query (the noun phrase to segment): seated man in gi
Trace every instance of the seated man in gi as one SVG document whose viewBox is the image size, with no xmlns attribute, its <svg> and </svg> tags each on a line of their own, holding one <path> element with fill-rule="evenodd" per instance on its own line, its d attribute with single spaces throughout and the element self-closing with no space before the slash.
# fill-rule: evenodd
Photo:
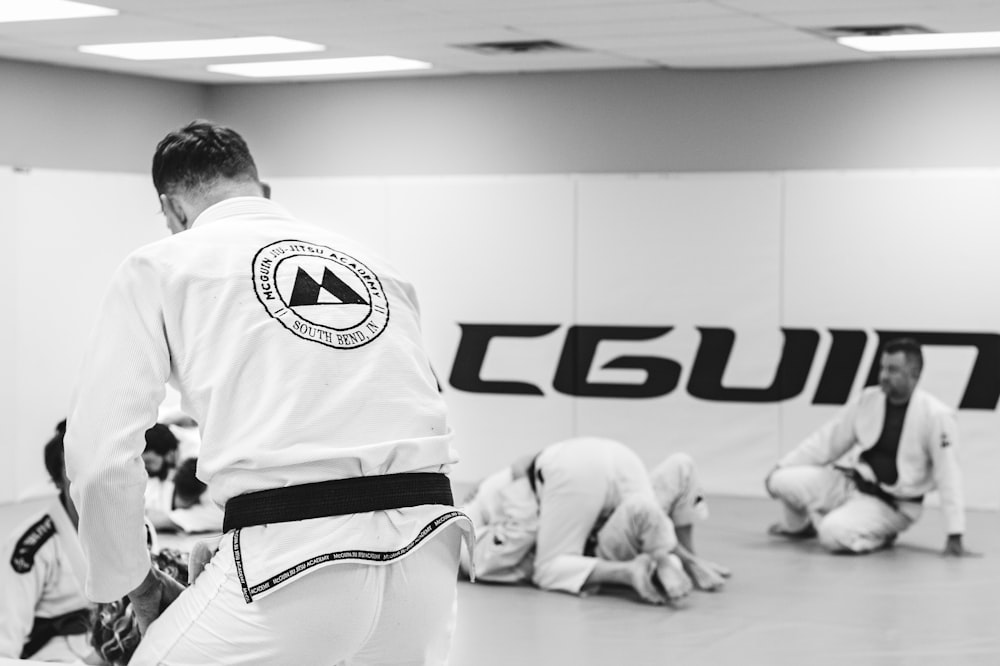
<svg viewBox="0 0 1000 666">
<path fill-rule="evenodd" d="M 165 423 L 157 423 L 145 431 L 145 447 L 141 457 L 148 477 L 145 493 L 145 509 L 148 516 L 158 530 L 168 524 L 161 515 L 170 511 L 174 492 L 173 476 L 178 464 L 179 452 L 179 441 L 171 429 Z"/>
<path fill-rule="evenodd" d="M 169 510 L 150 511 L 148 516 L 158 530 L 169 532 L 178 531 L 190 534 L 208 532 L 222 533 L 224 512 L 208 497 L 207 486 L 196 477 L 198 459 L 193 457 L 184 460 L 178 465 L 172 476 L 172 498 Z"/>
<path fill-rule="evenodd" d="M 939 400 L 916 387 L 924 363 L 920 346 L 915 340 L 904 338 L 886 342 L 880 354 L 879 386 L 866 388 L 845 410 L 783 457 L 764 482 L 770 495 L 783 503 L 783 519 L 768 530 L 771 534 L 792 538 L 809 538 L 818 535 L 821 545 L 834 552 L 867 553 L 889 545 L 922 514 L 924 494 L 938 489 L 948 534 L 944 551 L 946 555 L 965 555 L 962 538 L 965 525 L 962 480 L 957 457 L 958 433 L 954 412 Z"/>
<path fill-rule="evenodd" d="M 476 525 L 477 535 L 474 558 L 478 580 L 501 582 L 532 581 L 541 588 L 579 593 L 608 583 L 632 587 L 645 602 L 656 603 L 681 599 L 689 593 L 693 579 L 700 589 L 718 589 L 730 572 L 724 568 L 696 557 L 692 551 L 692 521 L 708 511 L 696 482 L 693 461 L 682 453 L 667 459 L 649 476 L 637 455 L 618 441 L 596 438 L 581 438 L 553 444 L 536 457 L 530 456 L 486 478 L 464 509 Z M 677 531 L 669 515 L 679 520 Z"/>
<path fill-rule="evenodd" d="M 93 605 L 83 595 L 83 581 L 76 578 L 66 548 L 69 540 L 75 540 L 76 513 L 67 495 L 67 484 L 64 469 L 63 444 L 65 425 L 65 420 L 57 426 L 56 433 L 45 446 L 44 457 L 46 468 L 59 493 L 59 501 L 66 514 L 58 517 L 49 509 L 42 509 L 26 519 L 13 531 L 4 548 L 0 562 L 0 658 L 69 661 L 85 658 L 91 653 L 88 643 L 88 633 Z"/>
</svg>

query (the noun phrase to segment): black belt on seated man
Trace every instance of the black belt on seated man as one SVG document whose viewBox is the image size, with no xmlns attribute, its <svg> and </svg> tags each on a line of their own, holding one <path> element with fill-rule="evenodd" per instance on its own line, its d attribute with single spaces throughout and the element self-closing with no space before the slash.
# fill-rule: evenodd
<svg viewBox="0 0 1000 666">
<path fill-rule="evenodd" d="M 875 497 L 881 500 L 893 509 L 899 511 L 899 502 L 912 502 L 919 503 L 923 501 L 923 496 L 908 498 L 903 498 L 895 496 L 883 489 L 877 482 L 873 482 L 867 479 L 855 468 L 839 467 L 838 465 L 837 469 L 845 474 L 853 481 L 859 492 Z"/>
<path fill-rule="evenodd" d="M 86 634 L 92 627 L 92 610 L 88 607 L 50 618 L 35 617 L 30 634 L 22 649 L 20 659 L 28 659 L 44 647 L 49 641 L 58 636 L 69 636 Z"/>
<path fill-rule="evenodd" d="M 226 504 L 223 531 L 271 523 L 290 522 L 322 517 L 353 514 L 426 505 L 454 505 L 450 481 L 444 473 L 402 473 L 340 479 L 272 489 L 248 493 L 231 498 Z"/>
<path fill-rule="evenodd" d="M 541 469 L 537 466 L 538 454 L 532 458 L 532 459 L 526 471 L 526 475 L 530 486 L 533 493 L 538 494 L 537 485 L 540 483 L 544 483 L 544 478 Z"/>
</svg>

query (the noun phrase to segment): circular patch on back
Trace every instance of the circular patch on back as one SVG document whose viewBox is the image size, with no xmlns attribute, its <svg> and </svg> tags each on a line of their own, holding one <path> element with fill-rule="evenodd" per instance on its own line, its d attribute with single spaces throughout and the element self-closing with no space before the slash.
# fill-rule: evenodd
<svg viewBox="0 0 1000 666">
<path fill-rule="evenodd" d="M 298 337 L 339 349 L 350 349 L 362 346 L 377 338 L 386 328 L 389 318 L 389 305 L 378 276 L 362 262 L 333 248 L 297 240 L 282 240 L 263 247 L 256 254 L 252 263 L 253 286 L 258 299 L 271 316 Z"/>
</svg>

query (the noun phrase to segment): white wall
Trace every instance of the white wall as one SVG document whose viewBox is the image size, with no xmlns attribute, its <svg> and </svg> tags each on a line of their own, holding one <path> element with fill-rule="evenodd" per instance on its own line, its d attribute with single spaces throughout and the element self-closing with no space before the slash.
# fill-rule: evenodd
<svg viewBox="0 0 1000 666">
<path fill-rule="evenodd" d="M 5 492 L 0 492 L 0 503 L 13 495 L 19 470 L 30 468 L 20 466 L 12 460 L 21 447 L 12 432 L 22 423 L 15 408 L 15 398 L 18 393 L 18 378 L 13 374 L 14 360 L 18 353 L 11 315 L 11 303 L 16 303 L 20 290 L 21 277 L 16 268 L 15 254 L 9 249 L 15 247 L 16 227 L 13 216 L 4 212 L 0 222 L 0 248 L 5 248 L 9 259 L 0 263 L 0 283 L 7 286 L 8 294 L 14 294 L 7 301 L 5 312 L 0 318 L 0 391 L 0 423 L 6 424 L 4 436 L 0 443 L 0 450 L 9 464 L 0 465 L 0 489 L 9 489 Z M 0 201 L 9 203 L 3 208 L 7 210 L 15 198 L 14 173 L 9 169 L 0 169 Z"/>
<path fill-rule="evenodd" d="M 814 401 L 834 330 L 856 330 L 866 345 L 846 388 L 860 390 L 875 357 L 877 329 L 985 333 L 1000 339 L 1000 315 L 990 304 L 1000 275 L 993 256 L 1000 243 L 1000 170 L 793 172 L 696 174 L 274 179 L 275 197 L 299 215 L 357 237 L 385 255 L 416 283 L 422 302 L 425 338 L 448 400 L 462 460 L 456 479 L 472 481 L 518 456 L 565 437 L 595 433 L 625 440 L 651 465 L 679 449 L 697 457 L 708 491 L 761 495 L 761 479 L 776 458 L 840 407 Z M 109 274 L 129 249 L 164 235 L 152 192 L 143 176 L 37 170 L 0 179 L 14 197 L 15 292 L 3 375 L 13 378 L 16 391 L 8 406 L 17 448 L 11 492 L 29 492 L 31 483 L 44 479 L 39 448 L 65 410 L 77 365 Z M 798 364 L 804 384 L 788 398 L 722 400 L 698 394 L 691 382 L 707 328 L 732 330 L 736 337 L 721 386 L 760 392 L 773 384 L 783 345 L 782 327 L 812 331 L 818 351 Z M 574 394 L 555 380 L 571 325 L 658 328 L 643 339 L 608 339 L 598 345 L 585 380 L 590 384 L 616 384 L 628 394 L 663 372 L 605 366 L 625 356 L 677 368 L 675 383 L 647 397 Z M 994 405 L 958 412 L 969 505 L 997 508 L 1000 414 Z M 530 395 L 471 391 L 455 378 L 464 326 L 485 324 L 546 327 L 531 338 L 494 338 L 472 370 L 476 381 L 511 381 L 535 387 Z M 923 387 L 958 407 L 976 359 L 973 349 L 928 346 Z M 87 196 L 119 201 L 112 212 L 77 206 Z"/>
<path fill-rule="evenodd" d="M 0 488 L 0 502 L 24 494 L 34 495 L 49 482 L 42 460 L 42 447 L 54 432 L 54 426 L 67 415 L 69 400 L 93 323 L 94 316 L 113 271 L 131 250 L 167 234 L 154 191 L 144 176 L 80 171 L 31 170 L 14 173 L 6 167 L 0 169 L 0 196 L 4 195 L 4 224 L 0 225 L 0 245 L 9 255 L 0 271 L 9 272 L 15 285 L 11 298 L 5 301 L 0 347 L 0 374 L 4 379 L 0 403 L 8 465 L 0 466 L 0 475 L 11 475 Z"/>
<path fill-rule="evenodd" d="M 291 84 L 218 86 L 211 89 L 208 102 L 211 114 L 248 132 L 265 173 L 276 176 L 671 172 L 812 169 L 975 167 L 1000 165 L 1000 57 L 853 64 L 760 70 L 718 71 L 641 70 L 363 81 L 318 85 Z"/>
<path fill-rule="evenodd" d="M 1000 56 L 727 71 L 641 70 L 384 79 L 368 81 L 205 86 L 0 60 L 0 163 L 39 167 L 146 173 L 152 148 L 165 132 L 195 117 L 207 117 L 236 126 L 248 139 L 265 177 L 573 173 L 609 173 L 882 168 L 1000 167 Z"/>
<path fill-rule="evenodd" d="M 882 276 L 872 225 L 884 218 L 893 230 L 924 210 L 922 174 L 902 169 L 1000 167 L 1000 57 L 741 71 L 628 71 L 209 87 L 0 60 L 0 163 L 34 168 L 30 176 L 0 169 L 0 197 L 21 204 L 0 210 L 0 241 L 14 253 L 0 268 L 0 278 L 16 288 L 18 307 L 4 315 L 0 343 L 0 372 L 7 377 L 0 399 L 15 463 L 0 471 L 3 488 L 24 488 L 44 479 L 39 449 L 62 414 L 86 319 L 112 268 L 126 251 L 161 234 L 147 174 L 152 149 L 166 131 L 198 116 L 233 124 L 248 138 L 264 177 L 276 182 L 276 197 L 320 213 L 343 212 L 354 232 L 392 253 L 420 238 L 441 238 L 424 256 L 400 260 L 419 276 L 429 317 L 446 323 L 453 294 L 449 261 L 466 274 L 478 268 L 563 266 L 574 257 L 572 279 L 560 270 L 542 277 L 573 294 L 565 301 L 522 299 L 513 314 L 551 323 L 639 317 L 612 299 L 592 297 L 591 248 L 658 261 L 653 242 L 629 246 L 619 234 L 623 220 L 658 239 L 656 192 L 637 187 L 638 201 L 602 193 L 601 176 L 584 182 L 569 174 L 754 171 L 765 210 L 776 180 L 800 193 L 819 187 L 804 203 L 782 193 L 782 217 L 781 240 L 791 247 L 829 234 L 834 247 L 860 248 L 868 262 L 849 285 L 868 287 L 862 276 Z M 948 327 L 962 287 L 979 264 L 996 240 L 980 220 L 998 209 L 987 195 L 969 201 L 960 187 L 954 200 L 969 203 L 956 236 L 923 226 L 916 237 L 902 234 L 903 251 L 937 252 L 942 262 L 906 259 L 902 265 L 930 276 L 935 307 L 926 309 L 928 326 Z M 799 280 L 774 276 L 774 264 L 755 277 L 761 290 L 784 288 L 754 326 L 762 331 L 776 323 L 873 328 L 882 320 L 873 314 L 840 317 L 839 301 L 812 303 L 788 284 L 835 284 L 835 264 L 793 261 L 780 269 Z M 549 336 L 492 350 L 486 369 L 493 376 L 522 372 L 544 384 L 566 326 Z M 810 185 L 808 169 L 860 170 L 894 168 L 871 215 L 861 216 L 822 179 Z M 572 423 L 598 417 L 568 399 L 519 407 L 518 417 L 536 428 L 525 446 L 543 443 Z M 622 437 L 653 437 L 656 429 L 694 416 L 682 411 L 656 413 L 650 430 L 632 413 L 621 420 Z M 813 423 L 783 409 L 778 416 L 760 412 L 757 432 L 800 431 Z M 713 314 L 710 299 L 689 323 L 752 327 L 740 309 Z M 473 182 L 457 200 L 450 180 L 409 178 L 396 182 L 359 177 L 461 175 L 500 176 Z M 430 343 L 445 375 L 457 336 L 453 318 Z M 511 298 L 497 284 L 487 284 L 487 301 L 463 297 L 463 316 L 491 316 L 486 304 Z M 972 421 L 966 424 L 986 464 L 992 465 L 994 428 Z M 753 354 L 738 347 L 734 352 L 734 381 L 759 380 Z M 475 260 L 453 250 L 482 236 L 506 251 Z M 669 356 L 695 340 L 690 329 L 671 333 L 667 347 L 650 346 Z M 465 223 L 455 227 L 451 217 L 481 199 L 495 202 Z M 749 230 L 722 217 L 716 219 L 720 244 Z M 490 447 L 475 464 L 484 468 L 505 457 L 503 447 Z M 539 188 L 535 178 L 509 180 L 519 174 L 552 174 L 552 187 Z M 519 237 L 511 236 L 511 221 L 538 220 Z M 780 230 L 769 222 L 755 231 L 771 241 Z M 721 262 L 714 272 L 732 279 L 731 264 Z M 503 409 L 481 422 L 505 424 Z M 507 276 L 530 283 L 529 275 L 518 268 Z M 512 196 L 493 199 L 504 180 Z M 971 262 L 952 240 L 974 249 Z M 323 186 L 332 204 L 310 193 Z M 781 343 L 764 335 L 761 350 Z M 959 351 L 947 363 L 969 364 Z M 458 411 L 458 426 L 468 425 L 467 412 Z M 838 185 L 856 186 L 849 174 Z M 965 183 L 969 173 L 949 172 Z"/>
<path fill-rule="evenodd" d="M 1000 312 L 983 304 L 993 302 L 1000 277 L 994 254 L 1000 245 L 1000 169 L 686 174 L 274 179 L 274 196 L 297 214 L 362 239 L 387 256 L 415 282 L 422 300 L 425 338 L 446 394 L 463 459 L 455 477 L 473 481 L 522 454 L 564 437 L 597 433 L 627 441 L 650 465 L 680 449 L 698 458 L 709 491 L 761 496 L 763 475 L 781 454 L 839 410 L 839 404 L 816 404 L 816 394 L 831 350 L 833 330 L 854 330 L 864 337 L 864 351 L 846 387 L 853 394 L 862 388 L 877 354 L 877 330 L 989 334 L 1000 339 Z M 644 370 L 603 367 L 620 356 L 668 359 L 679 366 L 678 384 L 669 393 L 646 398 L 573 397 L 555 388 L 554 377 L 570 325 L 670 327 L 670 331 L 646 340 L 609 340 L 598 345 L 587 381 L 638 386 L 649 379 Z M 722 380 L 725 388 L 765 389 L 773 383 L 783 344 L 782 328 L 813 330 L 819 339 L 800 392 L 787 400 L 762 402 L 708 400 L 691 394 L 690 382 L 704 327 L 732 329 L 737 337 Z M 959 409 L 967 498 L 971 506 L 999 508 L 1000 416 L 995 402 L 987 409 Z M 488 346 L 479 375 L 484 381 L 516 381 L 537 387 L 538 394 L 477 393 L 458 389 L 451 382 L 464 324 L 546 325 L 551 331 L 528 338 L 495 338 Z M 922 387 L 956 408 L 961 404 L 976 357 L 974 348 L 927 345 Z"/>
<path fill-rule="evenodd" d="M 165 133 L 189 120 L 206 114 L 207 89 L 202 86 L 4 60 L 0 59 L 0 164 L 26 167 L 138 173 L 148 174 L 153 150 Z"/>
</svg>

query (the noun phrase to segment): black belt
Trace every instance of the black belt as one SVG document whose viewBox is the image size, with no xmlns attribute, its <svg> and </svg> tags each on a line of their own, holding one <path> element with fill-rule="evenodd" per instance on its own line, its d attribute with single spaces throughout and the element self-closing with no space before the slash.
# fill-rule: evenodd
<svg viewBox="0 0 1000 666">
<path fill-rule="evenodd" d="M 27 641 L 23 647 L 19 658 L 27 659 L 34 655 L 52 639 L 58 636 L 64 636 L 86 634 L 91 628 L 91 612 L 90 608 L 84 608 L 52 618 L 44 618 L 36 617 Z"/>
<path fill-rule="evenodd" d="M 893 509 L 899 511 L 899 502 L 913 502 L 918 503 L 923 501 L 923 496 L 908 498 L 903 498 L 895 496 L 887 492 L 876 482 L 870 481 L 861 475 L 857 469 L 853 468 L 837 467 L 837 469 L 844 473 L 853 481 L 859 492 L 875 497 L 881 500 Z"/>
<path fill-rule="evenodd" d="M 341 479 L 258 491 L 237 496 L 226 502 L 223 532 L 250 526 L 283 522 L 290 522 L 330 516 L 354 514 L 425 505 L 454 505 L 450 481 L 446 475 L 438 473 L 404 473 Z"/>
<path fill-rule="evenodd" d="M 545 482 L 541 470 L 537 465 L 538 454 L 532 458 L 532 459 L 526 471 L 526 475 L 530 486 L 533 492 L 537 495 L 537 484 Z"/>
</svg>

